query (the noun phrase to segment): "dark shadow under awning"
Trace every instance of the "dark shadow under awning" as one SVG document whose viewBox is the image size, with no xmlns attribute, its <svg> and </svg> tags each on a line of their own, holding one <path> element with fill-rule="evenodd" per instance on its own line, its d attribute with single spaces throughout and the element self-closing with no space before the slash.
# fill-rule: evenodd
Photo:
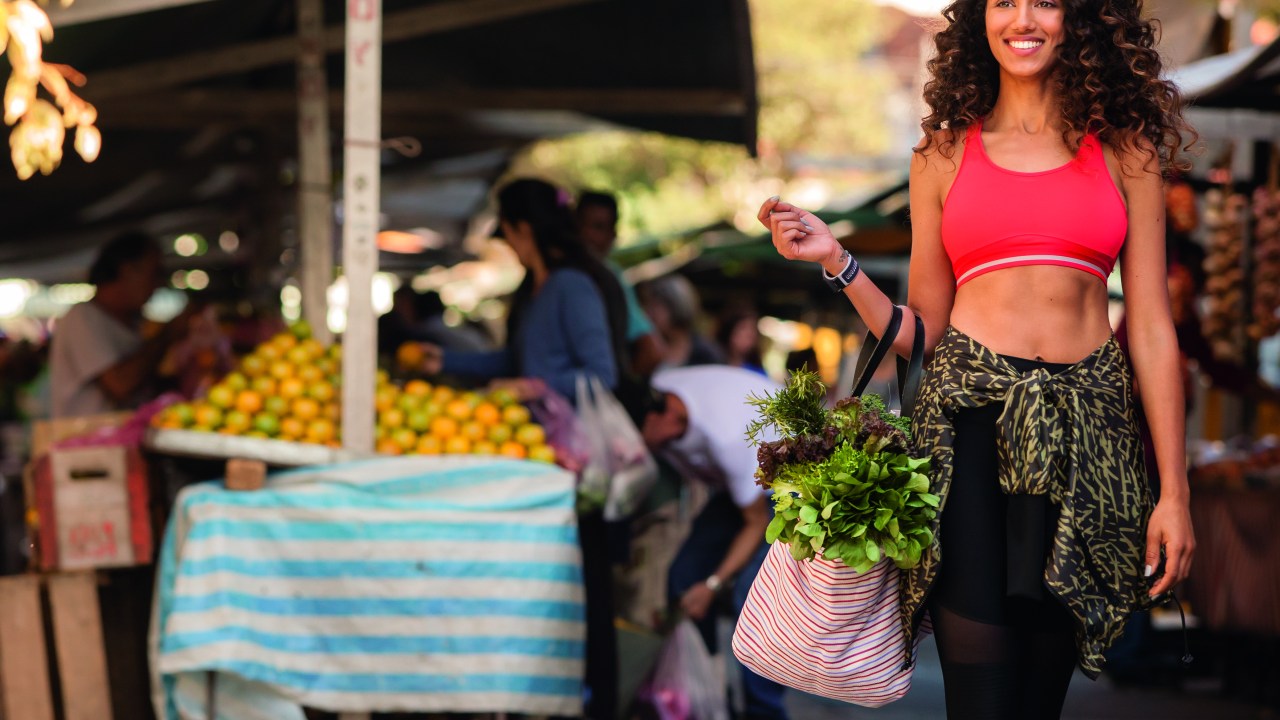
<svg viewBox="0 0 1280 720">
<path fill-rule="evenodd" d="M 384 152 L 384 212 L 393 226 L 427 225 L 456 241 L 515 151 L 535 139 L 619 126 L 755 147 L 757 102 L 747 2 L 740 0 L 384 0 L 383 137 L 414 137 L 423 147 L 417 158 Z M 296 187 L 295 0 L 213 0 L 57 28 L 45 60 L 70 64 L 90 78 L 82 95 L 98 107 L 104 147 L 97 162 L 86 165 L 70 151 L 53 175 L 21 182 L 10 172 L 0 172 L 6 232 L 0 240 L 0 265 L 12 276 L 15 265 L 83 250 L 122 228 L 141 226 L 158 233 L 237 228 L 243 237 L 282 232 L 277 219 L 292 212 Z M 327 48 L 335 177 L 341 172 L 343 53 L 331 40 Z M 326 27 L 339 38 L 345 2 L 325 0 Z"/>
</svg>

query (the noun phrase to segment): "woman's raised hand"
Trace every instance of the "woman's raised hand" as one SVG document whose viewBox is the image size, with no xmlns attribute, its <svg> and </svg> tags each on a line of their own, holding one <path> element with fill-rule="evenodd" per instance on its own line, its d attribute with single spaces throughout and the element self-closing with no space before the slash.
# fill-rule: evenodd
<svg viewBox="0 0 1280 720">
<path fill-rule="evenodd" d="M 774 246 L 783 258 L 830 264 L 836 263 L 843 249 L 827 225 L 814 214 L 785 202 L 774 196 L 765 201 L 759 211 L 758 218 L 762 225 L 770 232 Z"/>
</svg>

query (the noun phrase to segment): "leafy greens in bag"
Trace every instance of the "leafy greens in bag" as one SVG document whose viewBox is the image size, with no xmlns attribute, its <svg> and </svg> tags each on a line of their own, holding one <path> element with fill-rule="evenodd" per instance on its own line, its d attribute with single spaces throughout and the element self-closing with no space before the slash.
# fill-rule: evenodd
<svg viewBox="0 0 1280 720">
<path fill-rule="evenodd" d="M 886 556 L 903 570 L 918 566 L 922 552 L 933 540 L 931 528 L 940 499 L 929 491 L 930 459 L 913 457 L 910 445 L 910 420 L 890 413 L 879 396 L 872 394 L 840 401 L 832 411 L 825 407 L 826 388 L 815 373 L 804 370 L 794 372 L 786 386 L 774 393 L 748 399 L 760 415 L 748 428 L 748 437 L 758 448 L 757 483 L 773 491 L 775 515 L 766 532 L 767 542 L 784 542 L 798 561 L 819 556 L 829 560 L 838 560 L 863 573 Z M 770 428 L 778 432 L 779 440 L 763 442 L 760 435 Z"/>
</svg>

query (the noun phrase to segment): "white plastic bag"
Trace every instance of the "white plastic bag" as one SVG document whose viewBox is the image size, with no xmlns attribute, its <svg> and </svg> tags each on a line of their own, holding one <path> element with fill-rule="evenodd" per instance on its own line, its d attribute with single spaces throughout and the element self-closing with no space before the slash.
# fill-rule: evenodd
<svg viewBox="0 0 1280 720">
<path fill-rule="evenodd" d="M 712 658 L 696 628 L 689 619 L 681 621 L 664 644 L 650 679 L 640 692 L 641 699 L 652 707 L 658 720 L 728 720 L 729 716 L 726 690 Z"/>
<path fill-rule="evenodd" d="M 658 473 L 657 464 L 648 450 L 641 434 L 626 411 L 610 390 L 596 377 L 579 375 L 577 379 L 577 414 L 591 447 L 591 458 L 583 468 L 579 489 L 580 507 L 587 509 L 603 508 L 605 519 L 611 521 L 623 519 L 636 511 L 656 482 Z"/>
</svg>

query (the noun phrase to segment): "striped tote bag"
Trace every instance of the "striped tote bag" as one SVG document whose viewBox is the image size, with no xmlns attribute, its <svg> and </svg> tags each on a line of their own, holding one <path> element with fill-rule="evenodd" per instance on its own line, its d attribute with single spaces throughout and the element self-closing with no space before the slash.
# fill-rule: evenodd
<svg viewBox="0 0 1280 720">
<path fill-rule="evenodd" d="M 915 649 L 908 654 L 899 612 L 898 568 L 886 558 L 864 573 L 858 573 L 843 563 L 816 558 L 799 562 L 792 557 L 786 544 L 774 543 L 750 589 L 733 638 L 733 651 L 740 661 L 757 674 L 805 692 L 868 707 L 879 707 L 902 697 L 910 688 Z"/>
</svg>

